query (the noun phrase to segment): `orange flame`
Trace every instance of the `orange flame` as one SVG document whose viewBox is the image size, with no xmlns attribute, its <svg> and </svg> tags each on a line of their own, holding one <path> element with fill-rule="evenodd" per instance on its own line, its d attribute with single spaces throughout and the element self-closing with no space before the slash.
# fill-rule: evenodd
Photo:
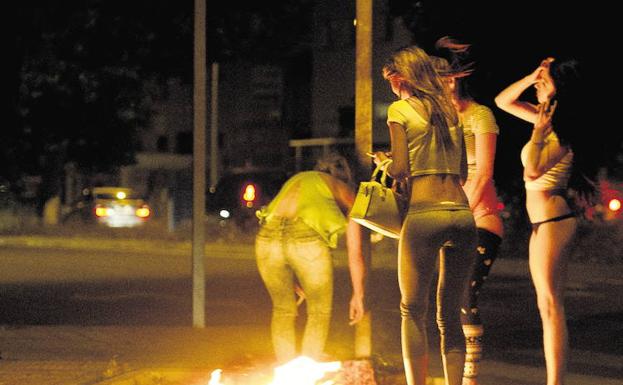
<svg viewBox="0 0 623 385">
<path fill-rule="evenodd" d="M 273 381 L 265 385 L 290 385 L 294 384 L 301 385 L 335 385 L 335 381 L 329 380 L 319 383 L 327 373 L 335 372 L 341 369 L 341 362 L 337 361 L 323 363 L 317 362 L 308 357 L 300 356 L 274 369 Z M 221 382 L 222 372 L 221 368 L 212 372 L 208 385 L 226 385 Z"/>
</svg>

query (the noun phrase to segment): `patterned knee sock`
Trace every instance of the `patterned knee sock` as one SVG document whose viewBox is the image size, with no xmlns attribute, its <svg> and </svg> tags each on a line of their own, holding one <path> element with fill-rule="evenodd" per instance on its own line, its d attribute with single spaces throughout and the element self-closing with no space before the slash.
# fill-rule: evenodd
<svg viewBox="0 0 623 385">
<path fill-rule="evenodd" d="M 463 376 L 466 378 L 476 378 L 479 373 L 479 369 L 482 352 L 482 347 L 483 325 L 463 325 L 463 330 L 465 335 L 466 345 L 466 355 L 465 359 L 464 372 Z"/>
</svg>

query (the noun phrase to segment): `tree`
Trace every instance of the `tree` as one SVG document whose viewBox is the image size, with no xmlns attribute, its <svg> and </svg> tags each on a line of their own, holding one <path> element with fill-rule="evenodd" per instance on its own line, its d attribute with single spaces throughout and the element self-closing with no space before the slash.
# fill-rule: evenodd
<svg viewBox="0 0 623 385">
<path fill-rule="evenodd" d="M 190 77 L 192 50 L 191 30 L 192 2 L 146 1 L 95 0 L 79 1 L 52 0 L 19 2 L 15 15 L 15 56 L 12 67 L 14 77 L 10 83 L 12 95 L 10 124 L 2 131 L 2 175 L 13 182 L 24 175 L 43 175 L 39 203 L 58 193 L 63 165 L 72 161 L 85 172 L 107 172 L 134 162 L 137 130 L 148 123 L 154 89 L 145 85 L 173 76 Z"/>
<path fill-rule="evenodd" d="M 25 175 L 42 175 L 44 180 L 41 190 L 40 203 L 59 192 L 63 165 L 72 161 L 85 173 L 114 171 L 121 166 L 133 163 L 138 146 L 137 131 L 148 126 L 152 102 L 166 87 L 161 87 L 170 77 L 178 77 L 188 84 L 192 83 L 193 1 L 143 0 L 124 1 L 120 0 L 27 0 L 17 3 L 13 19 L 15 35 L 9 85 L 11 96 L 9 122 L 0 134 L 0 175 L 13 182 Z M 245 60 L 275 64 L 290 63 L 294 57 L 296 66 L 310 63 L 308 55 L 311 39 L 310 31 L 312 2 L 308 0 L 271 0 L 259 4 L 237 3 L 216 1 L 208 3 L 208 61 Z M 287 83 L 296 85 L 306 81 L 311 70 L 303 66 L 293 69 L 291 65 L 287 72 L 296 81 Z"/>
</svg>

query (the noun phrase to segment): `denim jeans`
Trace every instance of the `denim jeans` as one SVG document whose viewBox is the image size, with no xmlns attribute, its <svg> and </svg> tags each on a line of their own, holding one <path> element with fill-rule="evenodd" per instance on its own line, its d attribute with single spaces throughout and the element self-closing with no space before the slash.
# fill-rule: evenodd
<svg viewBox="0 0 623 385">
<path fill-rule="evenodd" d="M 331 251 L 324 240 L 316 232 L 301 221 L 283 218 L 272 218 L 262 226 L 256 238 L 256 253 L 258 269 L 271 298 L 273 307 L 272 311 L 271 332 L 273 345 L 278 362 L 284 363 L 296 357 L 296 324 L 297 308 L 294 287 L 296 279 L 305 293 L 307 317 L 301 344 L 301 354 L 316 359 L 321 358 L 328 335 L 333 299 L 333 268 Z"/>
<path fill-rule="evenodd" d="M 413 358 L 426 355 L 428 346 L 426 324 L 431 283 L 435 275 L 437 258 L 439 258 L 439 273 L 437 285 L 436 306 L 437 312 L 436 317 L 441 339 L 441 352 L 465 352 L 465 342 L 460 319 L 460 305 L 475 258 L 476 228 L 472 213 L 468 208 L 458 210 L 434 210 L 410 211 L 405 219 L 399 243 L 399 255 L 398 268 L 399 284 L 401 292 L 402 344 L 404 358 Z"/>
</svg>

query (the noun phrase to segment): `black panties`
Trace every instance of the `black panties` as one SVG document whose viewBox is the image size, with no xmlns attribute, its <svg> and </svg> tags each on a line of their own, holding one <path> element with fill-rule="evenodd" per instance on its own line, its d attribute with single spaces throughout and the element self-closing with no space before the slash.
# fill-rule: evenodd
<svg viewBox="0 0 623 385">
<path fill-rule="evenodd" d="M 575 212 L 571 212 L 566 214 L 565 214 L 534 223 L 531 223 L 532 229 L 535 230 L 539 227 L 538 226 L 544 223 L 561 221 L 562 220 L 569 218 L 576 217 L 577 214 Z"/>
</svg>

